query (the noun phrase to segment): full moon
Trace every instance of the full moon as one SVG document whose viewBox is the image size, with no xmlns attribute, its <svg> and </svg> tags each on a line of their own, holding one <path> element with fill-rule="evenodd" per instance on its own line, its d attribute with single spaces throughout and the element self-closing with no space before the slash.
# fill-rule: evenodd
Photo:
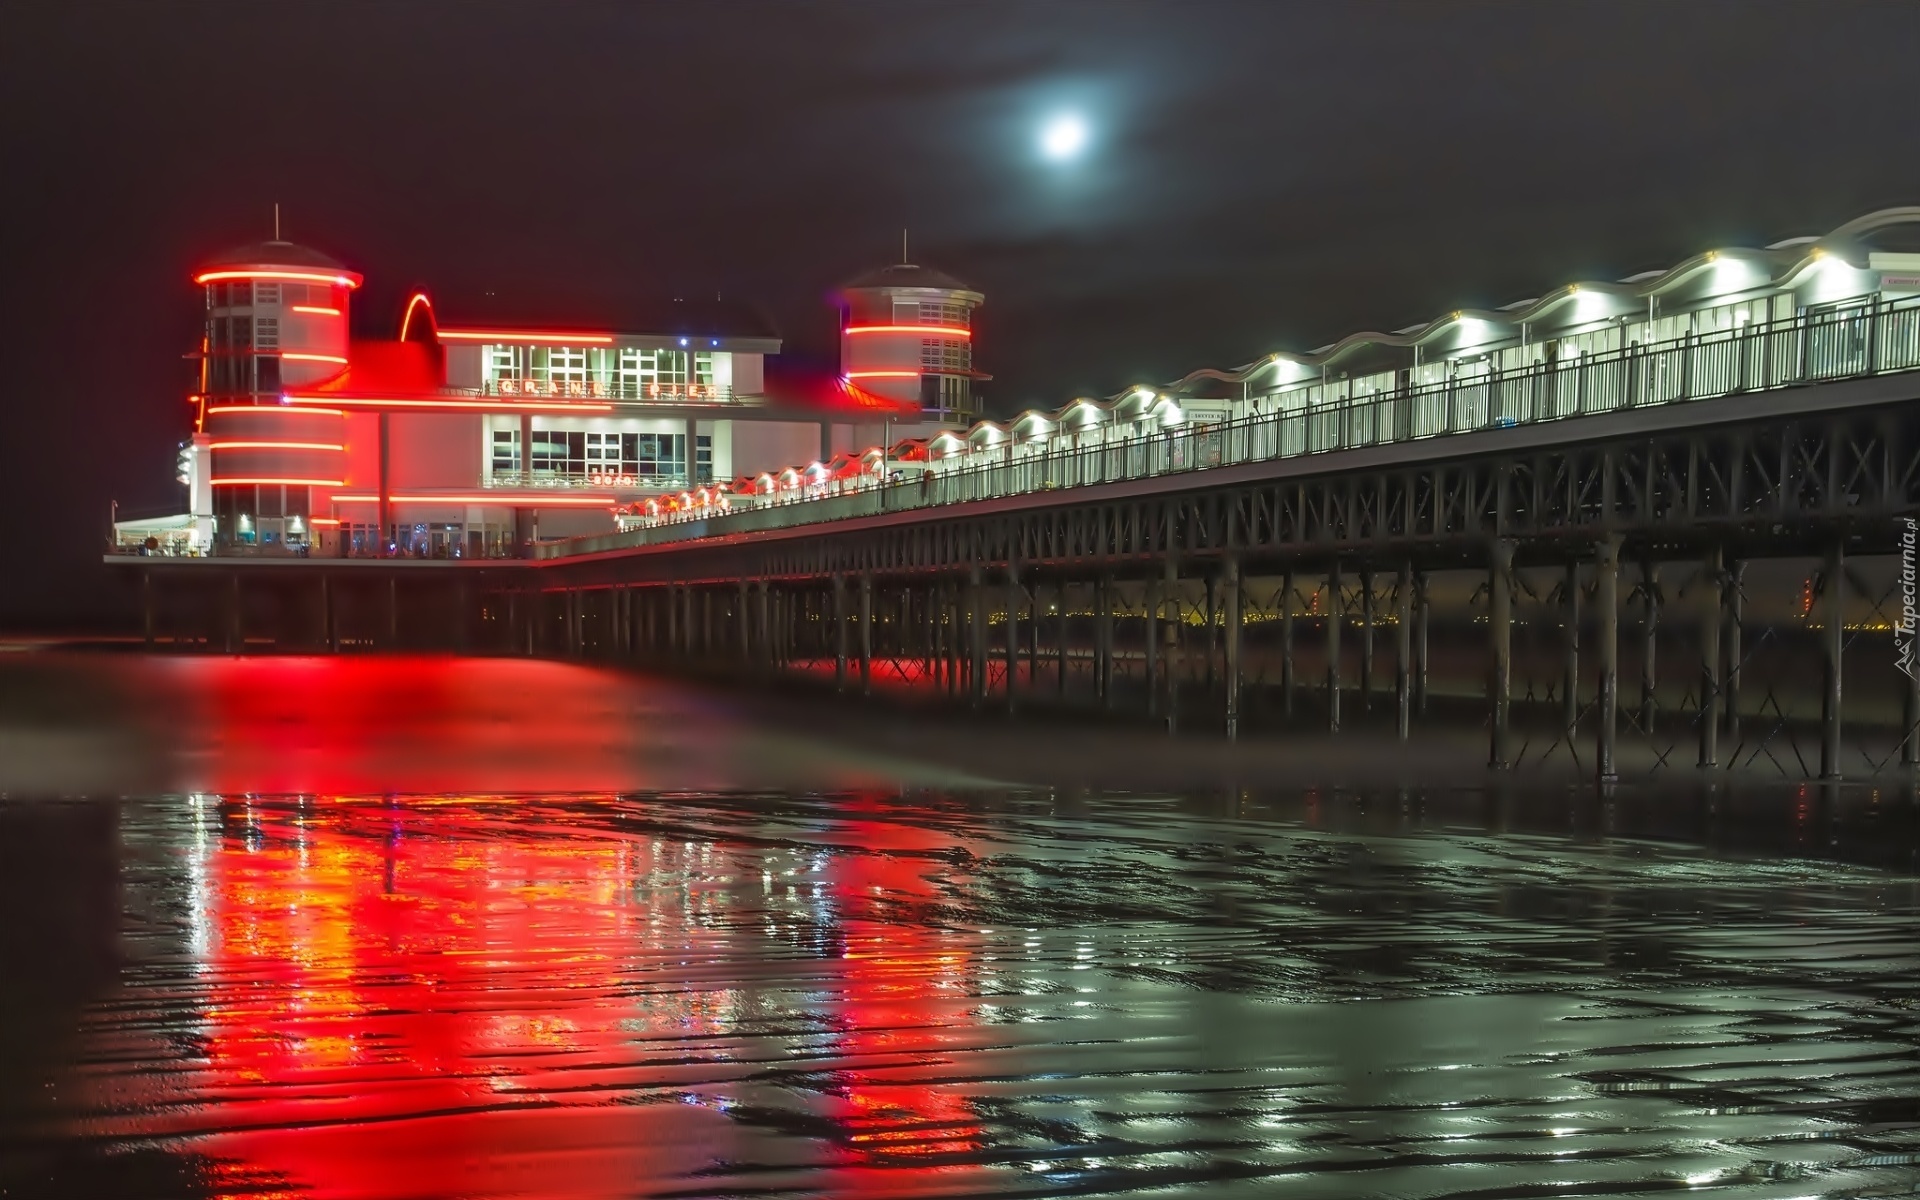
<svg viewBox="0 0 1920 1200">
<path fill-rule="evenodd" d="M 1040 132 L 1040 149 L 1051 160 L 1062 161 L 1076 157 L 1083 149 L 1088 139 L 1088 129 L 1085 123 L 1079 116 L 1072 114 L 1062 114 L 1049 119 Z"/>
</svg>

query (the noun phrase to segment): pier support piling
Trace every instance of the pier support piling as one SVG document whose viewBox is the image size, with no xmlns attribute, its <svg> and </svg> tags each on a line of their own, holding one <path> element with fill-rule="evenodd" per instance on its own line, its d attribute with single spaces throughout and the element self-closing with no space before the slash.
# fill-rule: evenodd
<svg viewBox="0 0 1920 1200">
<path fill-rule="evenodd" d="M 1488 582 L 1489 602 L 1490 670 L 1488 689 L 1490 732 L 1489 767 L 1498 770 L 1510 769 L 1513 765 L 1510 741 L 1512 605 L 1512 568 L 1514 545 L 1509 539 L 1496 539 L 1492 544 Z"/>
<path fill-rule="evenodd" d="M 1575 560 L 1566 563 L 1562 588 L 1563 651 L 1562 692 L 1562 733 L 1569 747 L 1574 746 L 1580 712 L 1579 701 L 1580 616 L 1580 564 Z"/>
<path fill-rule="evenodd" d="M 1144 656 L 1145 712 L 1150 720 L 1158 716 L 1160 711 L 1160 649 L 1158 645 L 1162 599 L 1164 592 L 1163 583 L 1159 576 L 1152 576 L 1145 583 L 1143 652 Z"/>
<path fill-rule="evenodd" d="M 1429 638 L 1431 609 L 1428 574 L 1417 571 L 1414 577 L 1415 629 L 1414 663 L 1415 669 L 1414 689 L 1417 715 L 1425 716 L 1428 710 L 1429 688 Z"/>
<path fill-rule="evenodd" d="M 1837 539 L 1831 543 L 1826 556 L 1823 583 L 1822 642 L 1824 653 L 1824 683 L 1822 698 L 1821 779 L 1838 782 L 1843 776 L 1841 757 L 1845 596 L 1845 562 L 1843 544 Z"/>
<path fill-rule="evenodd" d="M 1290 719 L 1294 714 L 1297 679 L 1294 648 L 1294 602 L 1295 580 L 1293 571 L 1290 567 L 1283 573 L 1280 597 L 1282 714 Z"/>
<path fill-rule="evenodd" d="M 1020 652 L 1020 613 L 1023 597 L 1017 564 L 1010 563 L 1006 571 L 1005 650 L 1005 706 L 1008 717 L 1015 715 L 1017 710 L 1017 680 Z"/>
<path fill-rule="evenodd" d="M 1361 709 L 1363 713 L 1371 711 L 1371 700 L 1373 688 L 1373 674 L 1375 615 L 1374 578 L 1371 569 L 1362 569 L 1360 573 L 1361 601 L 1361 636 L 1360 677 Z"/>
<path fill-rule="evenodd" d="M 1412 612 L 1413 574 L 1410 562 L 1403 560 L 1399 567 L 1395 588 L 1395 692 L 1397 737 L 1403 743 L 1409 740 L 1412 714 Z"/>
<path fill-rule="evenodd" d="M 1657 639 L 1661 605 L 1658 587 L 1658 565 L 1648 550 L 1641 559 L 1642 615 L 1642 638 L 1640 704 L 1640 725 L 1643 733 L 1652 734 L 1658 716 L 1656 694 L 1657 680 Z"/>
<path fill-rule="evenodd" d="M 1702 565 L 1703 612 L 1701 634 L 1701 663 L 1702 669 L 1699 726 L 1699 768 L 1717 768 L 1717 739 L 1720 729 L 1721 683 L 1720 679 L 1721 657 L 1720 637 L 1724 620 L 1722 591 L 1723 571 L 1723 551 L 1717 547 L 1708 550 Z"/>
<path fill-rule="evenodd" d="M 1103 574 L 1096 585 L 1097 605 L 1096 621 L 1098 694 L 1102 709 L 1112 710 L 1114 704 L 1113 673 L 1114 629 L 1113 613 L 1114 601 L 1114 582 L 1111 574 Z"/>
<path fill-rule="evenodd" d="M 1328 602 L 1326 622 L 1327 648 L 1327 696 L 1329 733 L 1338 733 L 1340 728 L 1341 708 L 1341 624 L 1343 601 L 1343 589 L 1341 567 L 1336 563 L 1330 570 L 1328 576 Z"/>
<path fill-rule="evenodd" d="M 983 706 L 986 694 L 987 658 L 987 633 L 985 617 L 985 591 L 981 566 L 975 565 L 970 569 L 967 587 L 968 601 L 970 696 L 971 706 L 977 710 Z"/>
<path fill-rule="evenodd" d="M 1618 632 L 1619 616 L 1618 585 L 1620 540 L 1610 535 L 1601 541 L 1597 549 L 1595 564 L 1595 638 L 1598 675 L 1596 697 L 1596 776 L 1603 784 L 1617 781 L 1616 748 L 1618 708 Z"/>
<path fill-rule="evenodd" d="M 1223 570 L 1224 649 L 1225 729 L 1227 741 L 1236 741 L 1238 736 L 1242 685 L 1241 656 L 1243 605 L 1241 567 L 1237 558 L 1229 556 Z"/>
<path fill-rule="evenodd" d="M 1170 552 L 1166 558 L 1163 570 L 1163 588 L 1165 601 L 1169 607 L 1163 631 L 1163 648 L 1165 688 L 1162 710 L 1168 734 L 1172 734 L 1177 728 L 1178 705 L 1181 670 L 1181 635 L 1184 624 L 1181 605 L 1178 562 Z"/>
<path fill-rule="evenodd" d="M 1722 673 L 1722 707 L 1727 741 L 1737 749 L 1740 735 L 1740 679 L 1743 654 L 1744 580 L 1746 561 L 1735 559 L 1728 564 L 1724 602 L 1725 612 L 1724 667 Z"/>
</svg>

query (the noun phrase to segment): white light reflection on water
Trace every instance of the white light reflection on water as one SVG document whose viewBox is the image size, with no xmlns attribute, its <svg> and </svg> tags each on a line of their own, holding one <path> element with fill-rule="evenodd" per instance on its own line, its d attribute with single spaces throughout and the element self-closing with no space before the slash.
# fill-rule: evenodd
<svg viewBox="0 0 1920 1200">
<path fill-rule="evenodd" d="M 86 1190 L 128 1193 L 177 1168 L 190 1195 L 605 1195 L 1212 1195 L 1282 1189 L 1319 1196 L 1652 1192 L 1677 1186 L 1773 1195 L 1908 1187 L 1920 1145 L 1920 900 L 1911 881 L 1845 863 L 1718 857 L 1645 842 L 1481 831 L 1398 806 L 1384 825 L 1336 801 L 1238 800 L 1229 816 L 1199 800 L 929 793 L 887 794 L 379 799 L 178 798 L 116 804 L 101 847 L 117 864 L 106 934 L 118 947 L 113 977 L 54 1005 L 80 1032 L 48 1043 L 39 1071 L 56 1086 L 9 1097 L 5 1156 Z M 49 913 L 85 906 L 84 880 L 19 862 L 12 877 Z"/>
</svg>

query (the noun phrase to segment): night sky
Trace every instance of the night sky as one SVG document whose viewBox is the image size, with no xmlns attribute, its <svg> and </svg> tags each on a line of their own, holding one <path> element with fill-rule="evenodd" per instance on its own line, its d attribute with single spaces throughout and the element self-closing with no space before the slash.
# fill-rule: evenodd
<svg viewBox="0 0 1920 1200">
<path fill-rule="evenodd" d="M 1920 203 L 1920 6 L 1904 3 L 1087 3 L 1059 0 L 839 3 L 192 3 L 19 0 L 0 9 L 1 303 L 14 346 L 4 382 L 8 565 L 0 585 L 0 627 L 80 625 L 120 609 L 120 586 L 97 564 L 112 499 L 129 515 L 183 510 L 172 467 L 199 318 L 189 272 L 201 255 L 271 235 L 272 204 L 282 204 L 284 233 L 366 272 L 355 328 L 368 336 L 391 330 L 405 287 L 426 285 L 453 322 L 466 295 L 541 318 L 618 308 L 623 297 L 723 296 L 761 306 L 796 353 L 834 360 L 832 287 L 895 256 L 906 225 L 915 260 L 953 273 L 987 294 L 977 346 L 989 410 L 1000 414 L 1322 343 L 1358 328 L 1396 328 L 1462 305 L 1506 303 L 1574 278 L 1616 278 L 1711 247 L 1818 233 L 1877 206 Z M 1087 151 L 1063 164 L 1038 153 L 1041 124 L 1070 109 L 1089 124 Z"/>
</svg>

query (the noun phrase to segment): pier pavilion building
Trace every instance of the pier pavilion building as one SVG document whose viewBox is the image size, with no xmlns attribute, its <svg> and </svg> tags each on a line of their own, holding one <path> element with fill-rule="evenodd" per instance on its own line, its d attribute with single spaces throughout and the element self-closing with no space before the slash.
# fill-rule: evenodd
<svg viewBox="0 0 1920 1200">
<path fill-rule="evenodd" d="M 178 455 L 187 512 L 117 523 L 119 548 L 187 555 L 476 558 L 524 557 L 536 543 L 612 531 L 633 514 L 725 512 L 729 481 L 799 463 L 827 461 L 897 434 L 927 436 L 971 418 L 971 311 L 982 295 L 929 269 L 899 264 L 854 280 L 842 294 L 844 361 L 837 372 L 783 360 L 779 335 L 746 305 L 676 302 L 564 325 L 485 301 L 438 305 L 426 291 L 412 293 L 379 338 L 349 333 L 363 274 L 312 248 L 274 239 L 217 254 L 193 274 L 206 311 L 191 409 L 193 426 Z"/>
</svg>

